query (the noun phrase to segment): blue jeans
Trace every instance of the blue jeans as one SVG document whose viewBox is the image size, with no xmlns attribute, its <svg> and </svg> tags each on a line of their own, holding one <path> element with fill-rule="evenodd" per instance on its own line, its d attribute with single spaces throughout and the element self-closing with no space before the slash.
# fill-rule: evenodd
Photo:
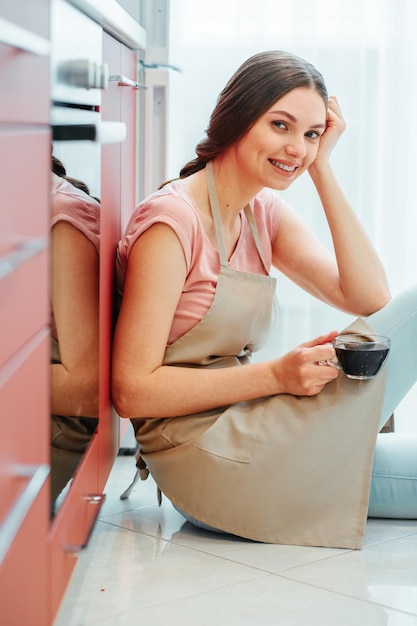
<svg viewBox="0 0 417 626">
<path fill-rule="evenodd" d="M 378 435 L 373 466 L 368 515 L 372 517 L 388 518 L 417 519 L 417 437 L 388 433 Z M 367 318 L 367 320 L 376 333 L 390 337 L 391 345 L 389 356 L 386 365 L 386 386 L 380 420 L 380 429 L 382 428 L 406 394 L 417 381 L 417 284 L 391 300 L 384 308 Z M 188 521 L 203 529 L 215 531 L 215 529 L 193 518 L 181 510 L 177 509 Z"/>
<path fill-rule="evenodd" d="M 417 436 L 384 433 L 378 436 L 375 452 L 368 515 L 372 517 L 417 519 Z M 395 298 L 384 308 L 370 316 L 367 320 L 377 333 L 389 336 L 391 340 L 391 347 L 386 366 L 387 370 L 386 387 L 380 421 L 381 428 L 410 389 L 417 381 L 417 286 L 413 286 Z M 417 421 L 417 406 L 415 417 Z"/>
</svg>

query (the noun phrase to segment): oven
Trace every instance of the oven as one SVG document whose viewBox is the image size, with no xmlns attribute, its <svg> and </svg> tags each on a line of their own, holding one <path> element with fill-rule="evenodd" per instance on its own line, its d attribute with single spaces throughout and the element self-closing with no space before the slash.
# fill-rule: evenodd
<svg viewBox="0 0 417 626">
<path fill-rule="evenodd" d="M 99 198 L 101 183 L 101 144 L 123 142 L 126 136 L 126 125 L 119 122 L 102 122 L 100 110 L 102 93 L 108 86 L 108 68 L 102 59 L 103 36 L 102 27 L 70 3 L 63 0 L 52 0 L 51 5 L 51 118 L 53 149 L 53 154 L 63 163 L 68 175 L 84 182 L 89 188 L 91 195 Z"/>
</svg>

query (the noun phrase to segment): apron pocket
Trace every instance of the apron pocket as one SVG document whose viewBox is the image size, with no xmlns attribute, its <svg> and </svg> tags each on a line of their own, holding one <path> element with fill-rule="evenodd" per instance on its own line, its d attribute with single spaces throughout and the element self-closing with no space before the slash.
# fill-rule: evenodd
<svg viewBox="0 0 417 626">
<path fill-rule="evenodd" d="M 219 415 L 218 409 L 198 414 L 164 419 L 160 432 L 161 437 L 167 441 L 171 447 L 177 447 L 182 445 L 191 443 L 207 431 L 216 421 Z"/>
<path fill-rule="evenodd" d="M 258 433 L 263 419 L 265 408 L 265 399 L 237 404 L 227 408 L 201 436 L 190 442 L 192 446 L 219 457 L 233 461 L 244 463 L 251 463 L 258 440 Z"/>
</svg>

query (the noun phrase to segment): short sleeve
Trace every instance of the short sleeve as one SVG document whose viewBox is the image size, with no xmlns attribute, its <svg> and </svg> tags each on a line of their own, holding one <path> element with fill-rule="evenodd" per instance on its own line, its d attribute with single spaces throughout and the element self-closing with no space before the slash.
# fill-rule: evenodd
<svg viewBox="0 0 417 626">
<path fill-rule="evenodd" d="M 117 258 L 119 271 L 125 272 L 130 251 L 138 238 L 153 225 L 159 223 L 168 225 L 175 233 L 179 240 L 183 250 L 188 274 L 192 265 L 192 251 L 196 249 L 196 242 L 199 236 L 198 221 L 195 211 L 185 196 L 167 192 L 155 194 L 139 205 L 131 216 L 123 237 L 118 245 Z"/>
<path fill-rule="evenodd" d="M 51 199 L 52 211 L 51 222 L 52 226 L 61 221 L 65 221 L 69 223 L 82 233 L 94 246 L 99 253 L 100 241 L 100 205 L 96 200 L 63 179 L 54 182 L 51 192 Z"/>
</svg>

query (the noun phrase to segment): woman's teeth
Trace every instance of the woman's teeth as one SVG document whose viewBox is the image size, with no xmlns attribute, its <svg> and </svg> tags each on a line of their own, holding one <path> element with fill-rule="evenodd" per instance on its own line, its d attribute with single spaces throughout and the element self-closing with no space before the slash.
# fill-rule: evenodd
<svg viewBox="0 0 417 626">
<path fill-rule="evenodd" d="M 274 160 L 272 159 L 270 159 L 271 163 L 275 166 L 285 171 L 290 172 L 294 172 L 296 168 L 296 166 L 290 166 Z"/>
</svg>

